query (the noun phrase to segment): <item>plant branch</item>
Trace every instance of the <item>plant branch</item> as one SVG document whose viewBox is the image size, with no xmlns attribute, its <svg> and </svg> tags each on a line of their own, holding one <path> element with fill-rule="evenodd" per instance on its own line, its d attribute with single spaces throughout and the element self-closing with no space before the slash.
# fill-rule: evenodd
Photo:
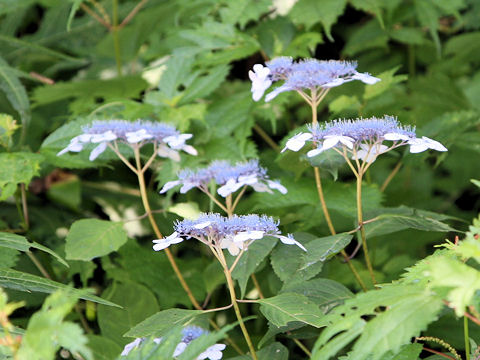
<svg viewBox="0 0 480 360">
<path fill-rule="evenodd" d="M 129 23 L 138 12 L 148 1 L 149 0 L 141 0 L 132 10 L 124 19 L 121 23 L 121 24 L 117 26 L 118 31 L 119 30 L 121 29 Z"/>
<path fill-rule="evenodd" d="M 273 150 L 277 152 L 280 152 L 280 148 L 270 136 L 257 124 L 254 124 L 253 128 L 257 133 Z"/>
</svg>

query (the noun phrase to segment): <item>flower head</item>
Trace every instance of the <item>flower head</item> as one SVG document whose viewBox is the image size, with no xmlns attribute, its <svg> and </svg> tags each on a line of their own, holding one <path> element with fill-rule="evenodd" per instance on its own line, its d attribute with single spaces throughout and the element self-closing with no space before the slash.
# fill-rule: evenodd
<svg viewBox="0 0 480 360">
<path fill-rule="evenodd" d="M 173 354 L 174 359 L 175 358 L 182 354 L 188 346 L 190 342 L 205 334 L 210 332 L 198 326 L 186 326 L 182 331 L 182 339 L 177 345 Z M 225 344 L 215 344 L 209 347 L 196 358 L 196 360 L 202 360 L 206 359 L 215 360 L 220 360 L 223 356 L 222 352 L 226 346 Z M 126 345 L 121 353 L 122 357 L 127 355 L 134 349 L 140 346 L 144 342 L 146 341 L 146 338 L 137 338 L 132 342 Z M 161 337 L 153 339 L 154 342 L 158 344 L 161 343 L 163 339 Z"/>
<path fill-rule="evenodd" d="M 161 250 L 167 247 L 171 244 L 180 242 L 184 239 L 194 238 L 208 245 L 226 249 L 234 256 L 239 254 L 240 250 L 247 250 L 249 245 L 254 241 L 261 239 L 266 236 L 272 236 L 277 238 L 283 243 L 296 245 L 306 252 L 306 249 L 290 235 L 286 236 L 282 235 L 278 228 L 279 223 L 269 216 L 247 215 L 239 216 L 235 215 L 229 218 L 221 216 L 218 214 L 203 214 L 196 220 L 185 220 L 177 222 L 174 226 L 174 233 L 167 238 L 153 241 L 155 245 L 153 247 L 156 251 Z"/>
<path fill-rule="evenodd" d="M 109 143 L 116 142 L 120 142 L 125 143 L 131 146 L 141 146 L 147 143 L 152 143 L 156 145 L 158 155 L 164 157 L 168 157 L 178 162 L 180 158 L 177 150 L 182 150 L 193 155 L 197 154 L 196 150 L 185 142 L 193 136 L 190 134 L 182 134 L 172 125 L 139 120 L 135 122 L 131 122 L 120 120 L 107 120 L 103 121 L 95 121 L 91 124 L 82 128 L 83 134 L 77 136 L 71 139 L 70 144 L 56 155 L 60 156 L 67 152 L 79 152 L 83 150 L 84 146 L 91 143 L 98 144 L 92 151 L 89 158 L 92 161 L 105 151 Z"/>
<path fill-rule="evenodd" d="M 245 162 L 239 162 L 233 165 L 227 161 L 219 160 L 212 162 L 208 167 L 195 170 L 187 169 L 183 170 L 178 173 L 178 180 L 171 181 L 166 183 L 159 193 L 164 193 L 175 186 L 182 185 L 180 192 L 185 193 L 194 187 L 205 190 L 210 182 L 214 181 L 219 187 L 217 191 L 221 196 L 226 197 L 235 192 L 244 186 L 251 186 L 255 191 L 262 192 L 272 192 L 272 189 L 278 190 L 284 195 L 288 190 L 278 182 L 269 180 L 266 169 L 260 166 L 258 160 L 252 160 Z"/>
<path fill-rule="evenodd" d="M 360 73 L 356 71 L 357 63 L 355 62 L 334 60 L 322 61 L 314 59 L 306 59 L 295 62 L 289 57 L 280 57 L 267 62 L 265 67 L 259 64 L 254 65 L 255 73 L 250 71 L 250 78 L 252 81 L 252 88 L 253 98 L 256 102 L 261 98 L 273 81 L 284 80 L 284 83 L 265 96 L 265 101 L 270 101 L 282 92 L 295 90 L 300 91 L 335 87 L 347 82 L 355 80 L 359 80 L 367 84 L 373 84 L 381 80 L 366 73 Z"/>
<path fill-rule="evenodd" d="M 415 132 L 415 128 L 403 125 L 394 117 L 385 115 L 383 118 L 373 118 L 350 120 L 336 120 L 323 124 L 322 126 L 316 125 L 309 127 L 309 132 L 297 134 L 288 141 L 284 150 L 289 149 L 294 151 L 298 151 L 304 146 L 306 141 L 314 142 L 315 148 L 307 153 L 307 157 L 312 157 L 330 149 L 335 149 L 341 153 L 344 151 L 352 156 L 353 159 L 362 160 L 368 163 L 374 162 L 379 155 L 400 146 L 409 145 L 411 153 L 416 153 L 431 149 L 439 151 L 448 151 L 441 143 L 426 137 L 417 138 Z M 383 144 L 384 141 L 392 141 L 388 146 Z"/>
</svg>

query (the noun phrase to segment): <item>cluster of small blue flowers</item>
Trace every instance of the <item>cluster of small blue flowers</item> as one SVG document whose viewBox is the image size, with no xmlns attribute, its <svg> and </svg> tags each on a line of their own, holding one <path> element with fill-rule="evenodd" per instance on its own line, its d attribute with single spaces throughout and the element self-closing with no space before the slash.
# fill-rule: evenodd
<svg viewBox="0 0 480 360">
<path fill-rule="evenodd" d="M 219 195 L 226 197 L 244 186 L 252 186 L 255 191 L 263 192 L 267 191 L 271 193 L 271 189 L 275 189 L 285 194 L 288 190 L 276 181 L 269 180 L 266 169 L 260 166 L 258 160 L 252 160 L 245 162 L 240 162 L 233 165 L 227 161 L 216 161 L 212 162 L 208 167 L 196 170 L 186 169 L 179 172 L 178 176 L 178 180 L 167 182 L 159 193 L 165 193 L 170 189 L 179 185 L 182 185 L 180 192 L 185 193 L 196 187 L 206 192 L 209 183 L 213 180 L 216 184 L 220 186 L 217 191 Z"/>
<path fill-rule="evenodd" d="M 260 64 L 255 64 L 252 71 L 249 72 L 249 76 L 252 83 L 252 96 L 255 101 L 259 100 L 274 81 L 285 80 L 284 84 L 267 94 L 265 98 L 266 103 L 282 92 L 294 90 L 298 91 L 309 90 L 317 90 L 321 88 L 329 88 L 338 86 L 350 81 L 359 80 L 368 84 L 373 84 L 381 80 L 366 73 L 360 73 L 356 71 L 357 63 L 355 62 L 331 60 L 325 61 L 321 61 L 314 59 L 307 59 L 294 62 L 292 58 L 286 57 L 278 57 L 266 63 L 266 67 Z"/>
<path fill-rule="evenodd" d="M 95 121 L 91 124 L 82 128 L 83 134 L 77 136 L 71 139 L 70 144 L 56 155 L 62 155 L 67 152 L 79 152 L 83 150 L 84 146 L 91 143 L 98 145 L 91 151 L 89 159 L 92 161 L 105 151 L 109 143 L 119 141 L 130 145 L 139 147 L 147 143 L 152 143 L 157 145 L 157 155 L 170 158 L 176 161 L 180 160 L 178 150 L 182 150 L 193 155 L 197 155 L 197 151 L 191 146 L 184 143 L 193 136 L 190 134 L 181 134 L 174 126 L 163 123 L 155 123 L 148 121 L 141 121 L 131 122 L 120 120 L 106 120 L 104 121 Z"/>
<path fill-rule="evenodd" d="M 194 238 L 208 245 L 212 245 L 223 249 L 227 249 L 234 256 L 239 254 L 240 250 L 246 250 L 251 243 L 256 240 L 261 239 L 265 236 L 272 236 L 278 238 L 283 244 L 296 245 L 305 251 L 307 250 L 290 235 L 282 236 L 278 228 L 279 223 L 272 218 L 267 216 L 251 215 L 224 217 L 217 214 L 202 214 L 197 220 L 185 220 L 177 222 L 174 227 L 174 233 L 164 239 L 154 240 L 155 245 L 152 247 L 156 251 L 162 250 L 173 244 L 179 243 L 186 239 Z"/>
<path fill-rule="evenodd" d="M 198 326 L 186 326 L 182 331 L 182 338 L 181 342 L 177 344 L 176 348 L 173 354 L 173 357 L 177 357 L 184 352 L 190 342 L 205 334 L 210 332 Z M 215 360 L 219 360 L 223 357 L 222 351 L 225 349 L 226 345 L 222 344 L 214 344 L 208 348 L 195 359 L 198 360 L 202 360 L 206 359 Z M 140 346 L 147 338 L 137 338 L 132 342 L 126 345 L 125 345 L 124 349 L 121 354 L 121 356 L 126 356 L 134 349 Z M 158 338 L 154 338 L 153 341 L 158 344 L 162 342 L 162 337 Z"/>
<path fill-rule="evenodd" d="M 383 118 L 373 118 L 350 120 L 336 120 L 328 122 L 321 126 L 315 125 L 309 127 L 309 132 L 298 134 L 288 140 L 285 147 L 282 152 L 288 149 L 294 151 L 298 151 L 304 146 L 307 141 L 311 141 L 316 145 L 315 149 L 308 152 L 307 156 L 312 157 L 317 155 L 328 149 L 338 149 L 339 146 L 348 153 L 351 154 L 353 159 L 359 159 L 371 163 L 376 160 L 377 156 L 399 146 L 410 145 L 410 153 L 418 153 L 430 149 L 443 152 L 448 150 L 440 143 L 427 137 L 417 138 L 413 127 L 401 125 L 395 117 L 385 115 Z M 388 146 L 382 144 L 385 141 L 393 141 L 392 145 Z"/>
</svg>

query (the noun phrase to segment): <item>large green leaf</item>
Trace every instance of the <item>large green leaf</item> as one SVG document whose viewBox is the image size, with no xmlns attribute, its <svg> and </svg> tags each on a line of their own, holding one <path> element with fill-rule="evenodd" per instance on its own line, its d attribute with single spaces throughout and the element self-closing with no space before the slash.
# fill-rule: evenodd
<svg viewBox="0 0 480 360">
<path fill-rule="evenodd" d="M 25 237 L 18 235 L 4 232 L 0 232 L 0 247 L 4 247 L 14 249 L 25 252 L 29 251 L 31 247 L 48 253 L 54 257 L 63 264 L 68 267 L 68 264 L 57 254 L 52 250 L 42 245 L 35 242 L 29 242 Z"/>
<path fill-rule="evenodd" d="M 28 127 L 31 115 L 30 112 L 30 104 L 26 90 L 18 78 L 17 74 L 13 70 L 4 59 L 0 57 L 0 88 L 6 95 L 12 106 L 19 114 L 23 124 L 22 134 L 25 134 L 26 128 Z"/>
<path fill-rule="evenodd" d="M 220 12 L 222 19 L 222 21 L 226 23 L 239 24 L 241 28 L 244 28 L 247 23 L 252 20 L 256 20 L 263 14 L 268 13 L 269 9 L 272 5 L 272 0 L 263 0 L 259 1 L 255 0 L 239 0 L 237 1 L 225 1 L 226 7 L 221 9 Z"/>
<path fill-rule="evenodd" d="M 239 284 L 241 291 L 241 297 L 243 298 L 245 294 L 246 286 L 250 275 L 254 273 L 257 268 L 260 264 L 271 251 L 274 247 L 278 239 L 270 237 L 271 238 L 265 238 L 259 241 L 255 241 L 252 245 L 249 246 L 248 251 L 244 253 L 238 262 L 231 276 L 240 283 Z M 235 258 L 231 259 L 234 260 Z"/>
<path fill-rule="evenodd" d="M 316 238 L 308 234 L 299 234 L 294 237 L 304 244 L 307 250 L 306 252 L 296 247 L 282 246 L 278 246 L 272 254 L 272 266 L 275 272 L 280 279 L 287 284 L 301 282 L 309 279 L 315 276 L 321 271 L 324 261 L 342 250 L 352 240 L 352 235 L 348 234 L 340 234 L 320 238 Z"/>
<path fill-rule="evenodd" d="M 123 228 L 123 224 L 114 222 L 95 219 L 84 219 L 74 222 L 66 238 L 66 245 L 65 250 L 67 259 L 88 261 L 94 258 L 106 255 L 119 249 L 127 240 L 127 234 Z"/>
<path fill-rule="evenodd" d="M 98 321 L 102 335 L 123 346 L 129 341 L 125 338 L 122 335 L 137 324 L 158 311 L 158 305 L 154 294 L 148 289 L 142 285 L 131 282 L 120 283 L 115 281 L 110 287 L 106 289 L 102 295 L 103 297 L 121 305 L 122 309 L 103 306 L 98 306 Z"/>
<path fill-rule="evenodd" d="M 267 346 L 263 347 L 258 351 L 257 350 L 257 355 L 259 360 L 266 360 L 270 359 L 279 360 L 288 360 L 289 356 L 288 349 L 279 342 L 275 342 Z M 229 359 L 230 360 L 251 360 L 251 357 L 248 355 L 237 356 Z"/>
<path fill-rule="evenodd" d="M 139 337 L 152 336 L 159 337 L 165 334 L 173 327 L 179 325 L 185 325 L 204 312 L 200 310 L 189 310 L 172 308 L 157 313 L 149 317 L 136 325 L 127 332 L 124 336 L 131 337 Z"/>
<path fill-rule="evenodd" d="M 58 290 L 65 289 L 72 292 L 76 296 L 82 299 L 110 306 L 120 307 L 120 306 L 109 301 L 93 295 L 85 294 L 85 291 L 74 289 L 69 286 L 47 279 L 34 275 L 11 269 L 0 269 L 0 286 L 26 292 L 31 292 L 52 293 Z"/>
<path fill-rule="evenodd" d="M 343 304 L 345 300 L 352 298 L 353 294 L 350 290 L 340 283 L 329 279 L 313 279 L 304 282 L 288 285 L 283 288 L 281 292 L 294 292 L 306 296 L 311 301 L 317 304 L 326 313 L 336 306 Z"/>
<path fill-rule="evenodd" d="M 292 9 L 289 14 L 294 23 L 304 25 L 308 28 L 320 21 L 329 40 L 333 42 L 333 38 L 331 34 L 331 26 L 336 23 L 339 16 L 343 14 L 347 1 L 345 0 L 324 0 L 321 2 L 314 0 L 298 0 Z"/>
<path fill-rule="evenodd" d="M 40 168 L 40 164 L 43 160 L 43 156 L 37 154 L 25 152 L 17 152 L 13 153 L 0 153 L 0 168 L 9 170 L 0 172 L 0 200 L 4 200 L 12 195 L 15 191 L 18 184 L 22 183 L 28 185 L 34 176 L 38 175 Z"/>
<path fill-rule="evenodd" d="M 261 305 L 260 310 L 267 319 L 277 327 L 285 326 L 290 322 L 301 322 L 316 327 L 324 326 L 323 314 L 317 305 L 309 300 L 306 296 L 294 293 L 284 293 L 274 297 L 257 300 Z"/>
</svg>

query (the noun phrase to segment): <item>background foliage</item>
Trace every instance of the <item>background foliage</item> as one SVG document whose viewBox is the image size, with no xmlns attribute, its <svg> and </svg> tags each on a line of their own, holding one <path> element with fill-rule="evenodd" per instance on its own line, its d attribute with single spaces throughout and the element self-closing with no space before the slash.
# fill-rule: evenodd
<svg viewBox="0 0 480 360">
<path fill-rule="evenodd" d="M 2 322 L 3 333 L 22 337 L 19 358 L 42 359 L 65 357 L 115 359 L 132 337 L 165 336 L 157 351 L 160 355 L 179 340 L 179 330 L 171 327 L 191 320 L 207 328 L 209 315 L 222 327 L 181 358 L 190 359 L 227 335 L 245 349 L 240 331 L 232 311 L 205 314 L 193 309 L 163 254 L 151 251 L 152 230 L 144 215 L 135 177 L 108 151 L 93 163 L 86 154 L 55 156 L 91 119 L 147 119 L 172 123 L 183 132 L 194 133 L 193 144 L 199 151 L 199 157 L 182 156 L 181 163 L 157 162 L 149 174 L 148 192 L 161 233 L 170 234 L 174 220 L 218 208 L 198 191 L 162 196 L 156 191 L 182 168 L 201 166 L 214 159 L 241 160 L 256 158 L 289 190 L 288 194 L 249 193 L 240 203 L 237 213 L 264 213 L 280 219 L 284 233 L 293 232 L 310 252 L 266 242 L 248 250 L 248 260 L 233 273 L 242 297 L 256 301 L 259 295 L 248 276 L 255 272 L 265 298 L 242 306 L 242 313 L 254 316 L 246 323 L 262 359 L 302 359 L 309 358 L 292 339 L 299 340 L 319 359 L 442 359 L 411 340 L 419 335 L 436 337 L 452 345 L 465 359 L 462 315 L 479 313 L 479 219 L 468 228 L 479 209 L 478 169 L 480 150 L 480 3 L 476 0 L 320 0 L 277 1 L 263 0 L 112 0 L 95 2 L 88 0 L 5 0 L 0 2 L 0 230 L 0 284 L 8 295 L 0 297 L 0 314 L 9 315 L 12 328 Z M 404 124 L 416 125 L 418 133 L 440 140 L 449 149 L 448 153 L 405 156 L 403 152 L 386 155 L 374 164 L 364 184 L 364 219 L 380 217 L 366 227 L 378 281 L 386 285 L 363 294 L 345 264 L 334 255 L 344 248 L 350 253 L 357 243 L 348 235 L 329 236 L 317 197 L 311 166 L 305 158 L 295 153 L 278 154 L 278 149 L 310 119 L 309 109 L 295 92 L 283 94 L 270 103 L 252 102 L 248 72 L 254 64 L 278 56 L 358 60 L 358 69 L 383 79 L 371 86 L 353 82 L 331 90 L 319 111 L 319 120 L 394 115 Z M 175 246 L 178 263 L 197 300 L 209 299 L 208 308 L 224 306 L 228 295 L 220 267 L 199 244 L 191 241 Z M 322 165 L 326 200 L 338 233 L 356 228 L 355 183 L 346 168 L 327 163 Z M 479 326 L 471 322 L 472 360 L 480 337 Z M 370 281 L 360 253 L 353 261 L 365 282 Z M 223 358 L 247 359 L 228 345 Z M 430 341 L 425 346 L 447 354 L 452 350 Z M 0 345 L 0 358 L 9 358 L 9 349 Z M 386 180 L 399 163 L 399 168 L 391 182 Z M 448 239 L 444 249 L 434 250 Z M 464 240 L 454 245 L 455 235 Z"/>
</svg>

